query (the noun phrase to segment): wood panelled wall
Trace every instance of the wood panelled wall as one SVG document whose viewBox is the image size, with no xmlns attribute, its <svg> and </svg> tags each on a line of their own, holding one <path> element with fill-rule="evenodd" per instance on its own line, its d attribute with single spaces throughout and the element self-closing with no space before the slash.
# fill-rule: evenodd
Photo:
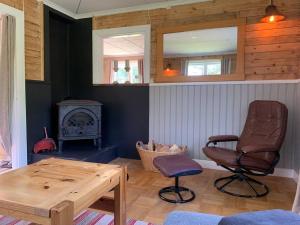
<svg viewBox="0 0 300 225">
<path fill-rule="evenodd" d="M 26 79 L 31 80 L 44 80 L 44 43 L 43 32 L 44 34 L 43 27 L 43 2 L 36 0 L 0 0 L 0 3 L 2 3 L 24 11 L 25 17 L 25 71 Z"/>
<path fill-rule="evenodd" d="M 2 3 L 18 9 L 23 10 L 23 0 L 0 0 L 0 3 Z"/>
<path fill-rule="evenodd" d="M 44 9 L 43 2 L 35 0 L 24 0 L 25 25 L 25 62 L 26 60 L 25 71 L 26 79 L 31 80 L 44 80 L 44 13 Z"/>
<path fill-rule="evenodd" d="M 265 24 L 255 24 L 247 26 L 247 30 L 245 52 L 246 55 L 245 60 L 245 69 L 246 77 L 251 80 L 278 79 L 293 79 L 300 78 L 300 19 L 288 20 L 275 25 Z"/>
<path fill-rule="evenodd" d="M 265 7 L 269 4 L 270 0 L 212 0 L 214 1 L 178 6 L 167 9 L 159 9 L 118 14 L 107 16 L 93 17 L 93 29 L 102 29 L 140 25 L 147 24 L 151 24 L 152 30 L 151 51 L 151 76 L 156 76 L 156 28 L 162 26 L 172 26 L 180 24 L 186 24 L 198 22 L 237 18 L 238 17 L 247 18 L 247 28 L 245 52 L 246 56 L 245 74 L 247 80 L 280 79 L 293 79 L 300 78 L 300 67 L 299 63 L 300 59 L 300 0 L 276 0 L 273 2 L 277 5 L 281 12 L 288 16 L 288 20 L 275 24 L 262 24 L 258 21 L 264 14 Z"/>
</svg>

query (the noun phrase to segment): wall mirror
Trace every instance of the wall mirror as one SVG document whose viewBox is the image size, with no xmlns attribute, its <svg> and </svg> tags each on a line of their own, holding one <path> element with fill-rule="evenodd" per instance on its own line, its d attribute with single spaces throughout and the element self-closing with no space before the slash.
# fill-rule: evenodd
<svg viewBox="0 0 300 225">
<path fill-rule="evenodd" d="M 197 24 L 168 28 L 160 28 L 158 34 L 158 56 L 157 60 L 158 66 L 157 68 L 158 74 L 154 82 L 184 82 L 205 81 L 244 80 L 244 20 L 232 20 L 230 21 L 214 22 Z"/>
</svg>

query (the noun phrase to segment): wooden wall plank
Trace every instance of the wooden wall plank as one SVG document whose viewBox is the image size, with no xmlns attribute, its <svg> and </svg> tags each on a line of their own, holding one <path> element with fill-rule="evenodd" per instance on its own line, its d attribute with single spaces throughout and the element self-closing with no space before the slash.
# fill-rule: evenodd
<svg viewBox="0 0 300 225">
<path fill-rule="evenodd" d="M 36 0 L 24 0 L 25 26 L 25 74 L 27 80 L 33 80 L 44 81 L 44 22 L 43 3 Z"/>
<path fill-rule="evenodd" d="M 5 4 L 18 9 L 21 10 L 23 10 L 23 0 L 0 0 L 0 3 Z"/>
<path fill-rule="evenodd" d="M 26 79 L 31 80 L 37 80 L 41 81 L 44 80 L 44 33 L 43 16 L 44 18 L 43 11 L 43 2 L 35 0 L 0 0 L 0 4 L 1 3 L 11 6 L 24 11 L 25 19 L 25 73 Z"/>
</svg>

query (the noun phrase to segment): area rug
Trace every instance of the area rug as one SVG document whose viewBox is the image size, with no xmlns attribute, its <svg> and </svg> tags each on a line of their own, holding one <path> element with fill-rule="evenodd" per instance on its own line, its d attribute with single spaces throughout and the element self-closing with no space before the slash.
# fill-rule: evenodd
<svg viewBox="0 0 300 225">
<path fill-rule="evenodd" d="M 98 212 L 88 210 L 83 212 L 74 219 L 74 225 L 114 225 L 114 217 L 111 215 L 106 214 Z M 0 216 L 0 225 L 31 225 L 32 223 L 20 220 L 5 216 Z M 154 225 L 154 224 L 146 222 L 134 220 L 132 219 L 128 219 L 127 224 L 128 225 Z"/>
</svg>

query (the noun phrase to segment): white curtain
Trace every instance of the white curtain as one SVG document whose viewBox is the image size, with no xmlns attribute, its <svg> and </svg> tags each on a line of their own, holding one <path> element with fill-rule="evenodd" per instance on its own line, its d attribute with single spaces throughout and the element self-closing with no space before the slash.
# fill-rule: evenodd
<svg viewBox="0 0 300 225">
<path fill-rule="evenodd" d="M 231 64 L 232 60 L 230 56 L 223 56 L 221 64 L 221 73 L 222 75 L 226 75 L 231 74 Z"/>
<path fill-rule="evenodd" d="M 186 59 L 182 59 L 181 62 L 181 74 L 184 75 L 188 75 L 188 65 L 189 61 Z"/>
<path fill-rule="evenodd" d="M 2 148 L 6 154 L 6 158 L 3 159 L 3 161 L 10 163 L 11 158 L 12 138 L 11 131 L 12 133 L 12 115 L 13 109 L 14 75 L 14 68 L 15 50 L 16 26 L 14 17 L 4 15 L 0 17 L 0 144 Z"/>
<path fill-rule="evenodd" d="M 138 62 L 138 69 L 140 78 L 140 82 L 143 83 L 144 83 L 144 60 L 143 59 L 139 59 Z"/>
</svg>

